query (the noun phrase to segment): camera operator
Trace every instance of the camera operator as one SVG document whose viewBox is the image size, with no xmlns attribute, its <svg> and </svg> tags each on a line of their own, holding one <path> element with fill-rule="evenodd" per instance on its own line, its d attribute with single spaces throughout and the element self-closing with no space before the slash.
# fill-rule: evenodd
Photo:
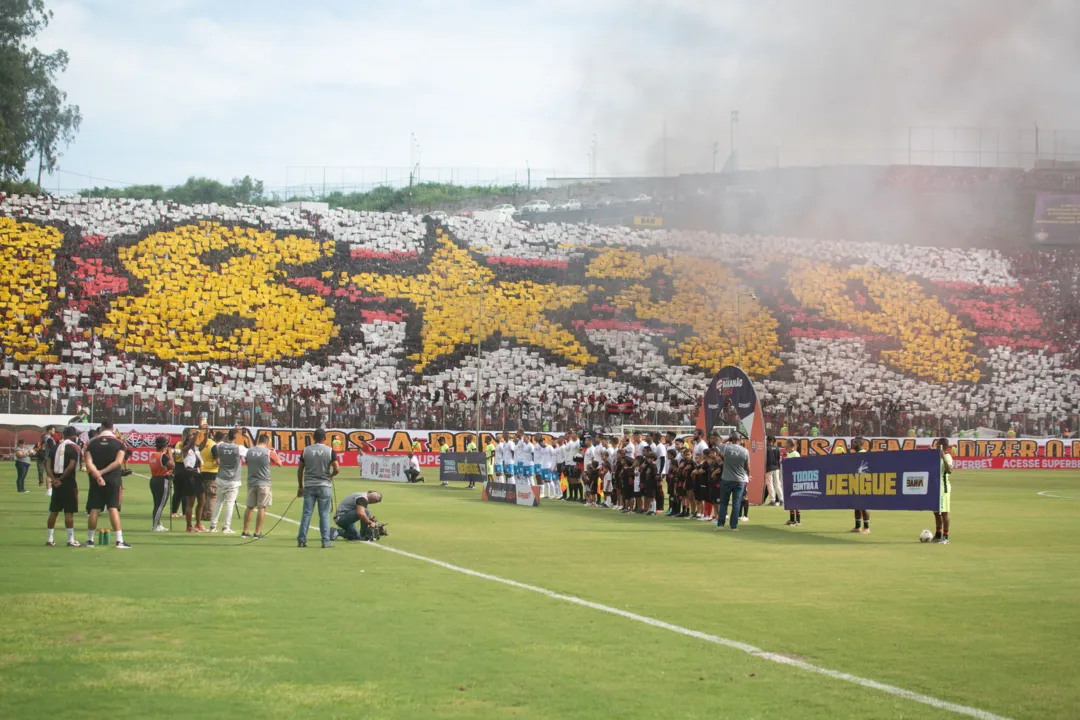
<svg viewBox="0 0 1080 720">
<path fill-rule="evenodd" d="M 368 540 L 375 539 L 374 530 L 376 523 L 369 510 L 371 504 L 379 503 L 382 498 L 381 493 L 375 491 L 352 494 L 343 499 L 335 513 L 334 521 L 340 529 L 336 535 L 347 540 Z M 357 523 L 361 524 L 361 530 L 356 529 Z"/>
</svg>

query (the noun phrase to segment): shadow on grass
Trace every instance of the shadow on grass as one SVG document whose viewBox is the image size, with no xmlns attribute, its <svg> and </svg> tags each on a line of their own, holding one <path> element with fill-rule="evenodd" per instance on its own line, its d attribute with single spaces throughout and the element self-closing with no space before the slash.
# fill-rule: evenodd
<svg viewBox="0 0 1080 720">
<path fill-rule="evenodd" d="M 649 517 L 606 509 L 587 509 L 575 503 L 564 503 L 560 501 L 548 501 L 547 508 L 555 507 L 562 517 L 572 512 L 574 517 L 588 517 L 606 526 L 606 531 L 665 532 L 673 530 L 701 535 L 728 536 L 733 538 L 772 544 L 807 544 L 850 545 L 850 541 L 842 537 L 830 537 L 825 534 L 805 532 L 780 527 L 741 522 L 738 532 L 732 533 L 728 530 L 717 532 L 715 523 L 659 516 Z M 579 514 L 578 509 L 592 511 Z"/>
</svg>

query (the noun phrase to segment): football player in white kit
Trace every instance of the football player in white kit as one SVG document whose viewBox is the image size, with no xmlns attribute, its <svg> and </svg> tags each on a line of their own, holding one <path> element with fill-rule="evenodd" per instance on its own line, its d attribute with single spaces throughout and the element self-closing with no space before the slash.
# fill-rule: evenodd
<svg viewBox="0 0 1080 720">
<path fill-rule="evenodd" d="M 568 435 L 566 441 L 566 458 L 565 462 L 569 464 L 574 462 L 574 457 L 578 454 L 581 444 L 576 435 L 572 430 Z"/>
<path fill-rule="evenodd" d="M 498 434 L 498 440 L 495 451 L 495 459 L 494 472 L 498 483 L 505 483 L 504 470 L 504 466 L 506 451 L 506 440 L 505 433 Z"/>
<path fill-rule="evenodd" d="M 526 481 L 532 484 L 531 469 L 532 460 L 531 445 L 529 437 L 523 433 L 519 431 L 519 436 L 516 444 L 515 457 L 515 462 L 518 481 Z"/>
<path fill-rule="evenodd" d="M 561 494 L 557 477 L 555 473 L 556 457 L 556 451 L 546 438 L 542 438 L 541 445 L 538 450 L 540 472 L 542 481 L 547 489 L 549 499 L 559 498 Z"/>
<path fill-rule="evenodd" d="M 526 447 L 525 454 L 525 475 L 529 482 L 534 485 L 538 484 L 539 456 L 539 447 L 535 441 L 535 437 L 526 435 L 525 438 Z"/>
<path fill-rule="evenodd" d="M 509 468 L 504 467 L 509 481 L 515 480 L 524 474 L 522 460 L 523 446 L 522 435 L 520 430 L 515 439 L 511 439 L 507 441 L 506 459 L 509 465 Z"/>
</svg>

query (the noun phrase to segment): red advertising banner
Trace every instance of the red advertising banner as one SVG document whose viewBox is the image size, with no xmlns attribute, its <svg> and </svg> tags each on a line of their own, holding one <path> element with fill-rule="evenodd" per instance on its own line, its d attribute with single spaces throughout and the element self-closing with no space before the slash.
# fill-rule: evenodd
<svg viewBox="0 0 1080 720">
<path fill-rule="evenodd" d="M 958 470 L 1009 469 L 1073 470 L 1080 470 L 1080 457 L 1053 458 L 1049 457 L 1019 458 L 990 457 L 986 458 L 964 458 L 954 459 L 954 468 Z"/>
<path fill-rule="evenodd" d="M 952 443 L 954 460 L 958 469 L 1080 469 L 1080 439 L 1067 438 L 1029 439 L 954 439 Z M 356 466 L 359 453 L 398 456 L 404 456 L 416 446 L 421 467 L 439 468 L 439 449 L 444 443 L 453 452 L 464 452 L 476 436 L 475 432 L 443 430 L 353 429 L 329 429 L 328 440 L 342 455 L 343 465 Z M 261 433 L 266 433 L 286 465 L 295 465 L 303 448 L 313 443 L 313 429 L 241 427 L 241 443 L 252 447 Z M 185 427 L 166 425 L 124 425 L 117 425 L 118 433 L 132 451 L 131 463 L 145 463 L 158 435 L 165 435 L 171 445 L 178 441 Z M 847 453 L 853 437 L 793 437 L 802 456 Z M 934 438 L 886 437 L 868 437 L 870 451 L 927 449 L 933 445 Z M 480 437 L 484 443 L 497 437 L 497 432 L 483 432 Z M 211 432 L 226 432 L 229 427 L 212 427 Z M 562 433 L 540 433 L 552 440 Z M 83 432 L 93 426 L 84 424 L 75 426 Z"/>
</svg>

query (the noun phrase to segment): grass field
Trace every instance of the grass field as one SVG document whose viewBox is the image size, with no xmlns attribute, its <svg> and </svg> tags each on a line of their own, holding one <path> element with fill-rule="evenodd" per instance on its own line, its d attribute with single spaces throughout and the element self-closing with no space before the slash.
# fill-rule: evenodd
<svg viewBox="0 0 1080 720">
<path fill-rule="evenodd" d="M 367 718 L 960 718 L 953 712 L 596 609 L 363 544 L 338 543 L 331 549 L 295 547 L 296 525 L 283 521 L 267 539 L 242 547 L 238 536 L 150 534 L 150 495 L 144 478 L 128 477 L 123 518 L 131 551 L 63 548 L 44 547 L 47 507 L 43 491 L 15 494 L 13 466 L 0 470 L 1 551 L 0 556 L 0 718 L 362 717 Z M 555 502 L 536 509 L 480 502 L 478 490 L 338 481 L 337 495 L 377 486 L 386 496 L 376 513 L 393 531 L 381 545 L 735 641 L 816 665 L 1009 718 L 1073 718 L 1080 715 L 1080 474 L 1069 472 L 960 472 L 956 478 L 951 546 L 918 544 L 918 531 L 933 524 L 930 514 L 874 513 L 873 535 L 849 535 L 850 512 L 805 513 L 802 528 L 783 528 L 786 512 L 757 507 L 739 534 L 721 534 L 703 522 L 632 516 Z M 278 470 L 276 513 L 284 511 L 295 483 L 292 470 Z M 77 539 L 85 541 L 85 517 L 76 517 Z M 299 519 L 299 501 L 287 515 Z"/>
</svg>

